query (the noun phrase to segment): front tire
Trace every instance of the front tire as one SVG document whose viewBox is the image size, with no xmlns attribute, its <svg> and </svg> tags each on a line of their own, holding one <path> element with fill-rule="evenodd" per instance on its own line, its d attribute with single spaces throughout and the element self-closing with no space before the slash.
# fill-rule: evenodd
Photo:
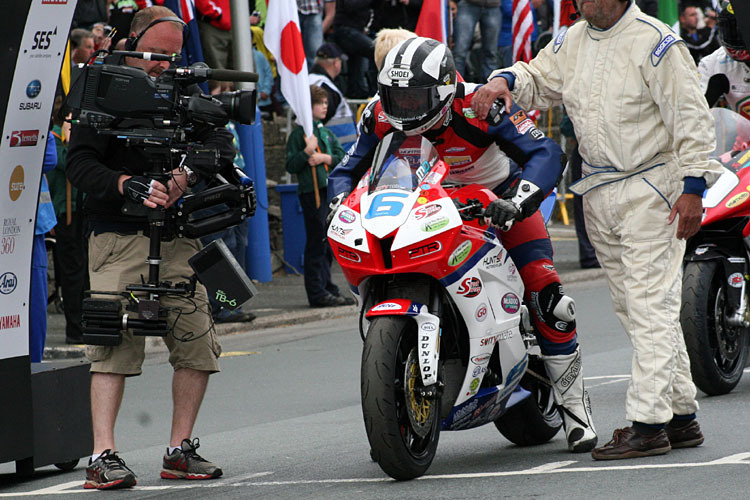
<svg viewBox="0 0 750 500">
<path fill-rule="evenodd" d="M 527 398 L 511 408 L 494 422 L 496 427 L 506 439 L 519 446 L 531 446 L 545 443 L 552 439 L 558 432 L 563 424 L 562 418 L 555 403 L 551 386 L 541 381 L 527 371 L 522 378 L 520 383 L 522 387 L 531 393 Z M 538 374 L 546 374 L 542 361 L 536 357 L 530 357 L 528 368 Z"/>
<path fill-rule="evenodd" d="M 361 391 L 363 415 L 372 457 L 386 474 L 397 480 L 409 480 L 423 475 L 429 467 L 436 453 L 440 429 L 439 398 L 431 399 L 422 398 L 415 390 L 421 386 L 421 378 L 416 361 L 416 323 L 411 319 L 400 317 L 377 317 L 371 323 L 364 343 L 361 372 Z"/>
<path fill-rule="evenodd" d="M 740 381 L 748 355 L 748 336 L 750 329 L 731 325 L 727 323 L 728 304 L 726 304 L 724 287 L 728 285 L 718 260 L 687 262 L 683 276 L 682 304 L 680 317 L 685 341 L 690 360 L 692 377 L 697 387 L 710 396 L 729 393 Z"/>
</svg>

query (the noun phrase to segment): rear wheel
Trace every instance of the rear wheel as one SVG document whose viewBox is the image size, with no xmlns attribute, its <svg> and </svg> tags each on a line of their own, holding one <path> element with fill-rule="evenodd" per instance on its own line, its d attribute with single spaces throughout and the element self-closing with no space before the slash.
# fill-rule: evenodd
<svg viewBox="0 0 750 500">
<path fill-rule="evenodd" d="M 361 373 L 361 392 L 363 413 L 366 431 L 371 448 L 371 457 L 378 463 L 385 473 L 397 480 L 409 480 L 423 475 L 429 467 L 436 453 L 440 429 L 439 398 L 423 398 L 418 390 L 422 387 L 417 355 L 416 324 L 412 319 L 400 317 L 377 317 L 371 323 L 364 343 Z"/>
<path fill-rule="evenodd" d="M 542 444 L 547 442 L 554 437 L 562 426 L 562 419 L 554 399 L 551 386 L 530 374 L 529 370 L 541 375 L 546 373 L 542 361 L 534 356 L 529 359 L 529 368 L 521 380 L 521 386 L 531 393 L 526 399 L 512 407 L 499 418 L 495 422 L 496 427 L 505 438 L 519 446 L 529 446 Z"/>
<path fill-rule="evenodd" d="M 718 395 L 730 392 L 738 383 L 741 378 L 748 355 L 748 335 L 750 329 L 731 325 L 727 322 L 732 308 L 726 303 L 725 290 L 727 283 L 719 262 L 713 261 L 690 262 L 686 265 L 683 276 L 681 323 L 691 366 L 691 373 L 696 386 L 709 395 Z"/>
</svg>

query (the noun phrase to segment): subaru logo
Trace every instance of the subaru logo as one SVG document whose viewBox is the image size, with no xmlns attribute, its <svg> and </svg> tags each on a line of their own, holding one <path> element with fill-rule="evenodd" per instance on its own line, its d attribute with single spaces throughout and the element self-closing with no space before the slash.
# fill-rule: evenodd
<svg viewBox="0 0 750 500">
<path fill-rule="evenodd" d="M 37 97 L 41 91 L 41 83 L 39 79 L 33 80 L 27 85 L 26 92 L 27 97 L 32 99 Z"/>
</svg>

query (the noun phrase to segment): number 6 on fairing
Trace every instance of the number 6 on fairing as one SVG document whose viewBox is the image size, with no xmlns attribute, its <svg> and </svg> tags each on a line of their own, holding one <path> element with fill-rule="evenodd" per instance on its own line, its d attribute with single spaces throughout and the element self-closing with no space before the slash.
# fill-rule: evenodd
<svg viewBox="0 0 750 500">
<path fill-rule="evenodd" d="M 365 217 L 365 219 L 370 219 L 382 216 L 396 216 L 400 214 L 403 209 L 404 205 L 402 202 L 392 199 L 393 198 L 407 198 L 409 194 L 403 193 L 382 193 L 375 196 Z"/>
</svg>

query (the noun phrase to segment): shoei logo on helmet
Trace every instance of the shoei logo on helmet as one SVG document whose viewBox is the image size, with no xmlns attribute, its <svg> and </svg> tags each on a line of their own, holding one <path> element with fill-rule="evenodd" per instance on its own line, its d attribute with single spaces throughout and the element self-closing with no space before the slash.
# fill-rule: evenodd
<svg viewBox="0 0 750 500">
<path fill-rule="evenodd" d="M 389 70 L 388 76 L 393 80 L 408 80 L 412 79 L 414 75 L 411 70 L 407 68 L 402 68 L 394 67 Z"/>
</svg>

